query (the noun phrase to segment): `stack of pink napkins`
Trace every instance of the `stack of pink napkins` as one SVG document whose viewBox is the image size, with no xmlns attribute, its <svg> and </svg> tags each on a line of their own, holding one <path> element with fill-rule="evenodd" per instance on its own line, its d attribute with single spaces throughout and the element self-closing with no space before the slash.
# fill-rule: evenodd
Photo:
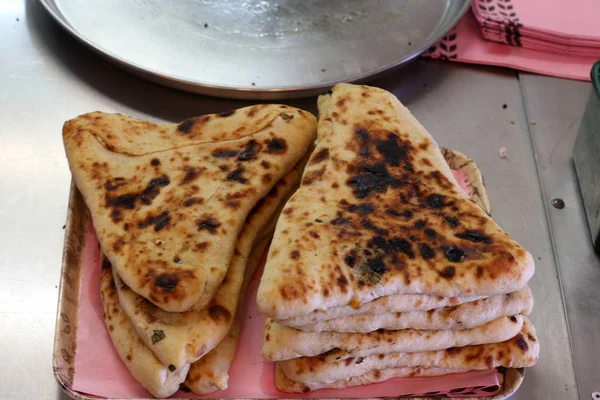
<svg viewBox="0 0 600 400">
<path fill-rule="evenodd" d="M 600 58 L 600 1 L 594 0 L 473 0 L 472 9 L 454 29 L 426 54 L 431 57 L 482 64 L 499 65 L 549 75 L 589 81 L 589 72 L 593 63 Z"/>
</svg>

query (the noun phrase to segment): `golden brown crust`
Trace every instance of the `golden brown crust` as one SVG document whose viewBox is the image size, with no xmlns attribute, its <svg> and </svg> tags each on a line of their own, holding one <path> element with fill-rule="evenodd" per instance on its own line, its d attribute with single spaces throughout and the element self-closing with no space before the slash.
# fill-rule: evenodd
<svg viewBox="0 0 600 400">
<path fill-rule="evenodd" d="M 285 207 L 278 225 L 258 294 L 258 304 L 262 312 L 276 319 L 284 319 L 357 301 L 363 303 L 382 296 L 398 293 L 419 293 L 443 296 L 486 296 L 514 291 L 523 288 L 533 273 L 532 256 L 501 230 L 491 218 L 465 195 L 457 184 L 435 141 L 393 95 L 380 89 L 363 86 L 340 84 L 333 89 L 333 94 L 319 98 L 318 144 L 304 173 L 302 185 Z"/>
<path fill-rule="evenodd" d="M 122 361 L 134 377 L 154 396 L 158 398 L 165 398 L 170 396 L 178 390 L 180 385 L 184 380 L 190 367 L 190 364 L 183 365 L 178 369 L 162 364 L 140 338 L 119 304 L 117 292 L 110 262 L 102 255 L 101 282 L 101 299 L 103 306 L 106 326 L 114 346 Z"/>
<path fill-rule="evenodd" d="M 272 235 L 277 217 L 286 200 L 297 187 L 307 158 L 305 157 L 273 187 L 267 195 L 261 199 L 248 216 L 235 244 L 235 251 L 225 277 L 215 294 L 206 307 L 198 309 L 194 308 L 185 312 L 175 313 L 165 311 L 135 293 L 125 285 L 119 277 L 115 276 L 118 288 L 119 300 L 124 311 L 131 320 L 141 338 L 163 364 L 167 365 L 172 364 L 177 368 L 181 365 L 194 362 L 215 348 L 225 337 L 231 326 L 247 280 L 246 274 L 248 265 L 253 266 L 248 260 L 249 255 L 256 244 L 266 234 Z M 154 334 L 157 330 L 164 333 L 164 338 L 155 343 Z"/>
<path fill-rule="evenodd" d="M 65 147 L 74 179 L 91 213 L 103 250 L 124 281 L 136 292 L 167 311 L 185 311 L 195 303 L 197 307 L 204 307 L 216 291 L 229 265 L 237 236 L 248 213 L 279 179 L 296 164 L 312 144 L 315 137 L 315 119 L 309 113 L 286 106 L 261 105 L 238 110 L 231 113 L 210 115 L 187 120 L 179 124 L 155 124 L 123 116 L 94 113 L 84 115 L 67 122 L 63 130 Z"/>
<path fill-rule="evenodd" d="M 520 332 L 513 337 L 503 342 L 476 345 L 461 347 L 453 347 L 443 350 L 427 352 L 419 352 L 374 354 L 369 356 L 348 358 L 342 361 L 332 362 L 323 356 L 298 358 L 278 362 L 282 369 L 289 378 L 297 382 L 325 382 L 350 379 L 352 377 L 361 375 L 375 369 L 400 368 L 434 368 L 480 370 L 492 369 L 500 367 L 513 368 L 530 367 L 537 363 L 539 356 L 539 343 L 533 325 L 527 318 L 523 318 L 524 322 Z"/>
</svg>

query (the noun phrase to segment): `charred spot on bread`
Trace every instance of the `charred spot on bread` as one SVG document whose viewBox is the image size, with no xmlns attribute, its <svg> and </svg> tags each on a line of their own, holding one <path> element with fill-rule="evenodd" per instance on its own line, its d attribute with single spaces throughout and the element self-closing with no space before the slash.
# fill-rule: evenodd
<svg viewBox="0 0 600 400">
<path fill-rule="evenodd" d="M 419 220 L 415 222 L 414 225 L 415 228 L 420 229 L 424 228 L 427 224 L 425 220 Z"/>
<path fill-rule="evenodd" d="M 120 210 L 116 209 L 112 209 L 110 214 L 111 216 L 112 221 L 116 223 L 121 221 L 122 219 L 122 215 Z"/>
<path fill-rule="evenodd" d="M 188 134 L 191 132 L 195 122 L 194 118 L 190 118 L 183 121 L 177 125 L 177 131 L 181 132 L 183 134 Z"/>
<path fill-rule="evenodd" d="M 423 259 L 427 260 L 431 259 L 435 257 L 435 252 L 431 247 L 424 243 L 421 243 L 419 248 L 420 254 Z"/>
<path fill-rule="evenodd" d="M 239 154 L 238 159 L 240 161 L 248 161 L 256 159 L 257 155 L 257 149 L 258 145 L 256 141 L 254 140 L 250 140 L 246 146 L 246 148 Z"/>
<path fill-rule="evenodd" d="M 466 231 L 455 234 L 455 236 L 464 240 L 467 240 L 474 243 L 480 243 L 491 244 L 493 239 L 487 235 L 479 230 L 466 230 Z"/>
<path fill-rule="evenodd" d="M 269 139 L 267 146 L 267 151 L 272 154 L 280 154 L 285 152 L 287 148 L 287 144 L 285 140 L 281 138 L 274 138 L 270 140 Z"/>
<path fill-rule="evenodd" d="M 154 230 L 157 232 L 161 230 L 168 225 L 171 221 L 171 216 L 169 215 L 169 211 L 164 211 L 157 215 L 153 215 L 149 214 L 146 218 L 138 222 L 137 226 L 141 229 L 145 228 L 151 225 L 154 225 Z"/>
<path fill-rule="evenodd" d="M 396 188 L 400 186 L 400 181 L 392 176 L 385 165 L 381 163 L 376 163 L 374 164 L 363 164 L 358 166 L 358 171 L 348 171 L 351 172 L 356 172 L 349 177 L 346 183 L 352 190 L 355 197 L 362 199 L 366 198 L 375 193 L 382 193 L 387 191 L 390 186 Z M 350 169 L 354 169 L 354 165 L 351 165 Z"/>
<path fill-rule="evenodd" d="M 437 234 L 435 230 L 430 228 L 428 228 L 424 230 L 425 235 L 429 237 L 430 238 L 436 238 L 437 236 Z"/>
<path fill-rule="evenodd" d="M 198 229 L 201 230 L 206 230 L 212 234 L 216 233 L 217 229 L 221 224 L 213 217 L 207 217 L 203 219 L 201 219 L 198 223 Z"/>
<path fill-rule="evenodd" d="M 183 185 L 189 184 L 198 178 L 202 171 L 202 168 L 189 167 L 185 169 L 185 174 L 180 184 Z"/>
<path fill-rule="evenodd" d="M 387 236 L 389 232 L 385 229 L 380 228 L 375 225 L 368 219 L 363 219 L 361 223 L 362 227 L 366 229 L 374 232 L 378 234 L 378 235 L 382 235 Z"/>
<path fill-rule="evenodd" d="M 387 163 L 393 166 L 398 166 L 402 162 L 408 161 L 409 157 L 410 145 L 406 143 L 399 143 L 399 139 L 398 136 L 390 132 L 385 140 L 380 140 L 375 143 L 375 146 L 378 151 L 383 157 L 386 162 Z"/>
<path fill-rule="evenodd" d="M 426 206 L 436 209 L 440 209 L 444 207 L 445 206 L 446 196 L 439 194 L 433 194 L 429 196 L 428 196 L 424 203 L 425 203 Z"/>
<path fill-rule="evenodd" d="M 152 201 L 160 192 L 161 188 L 169 185 L 170 181 L 167 175 L 162 176 L 151 180 L 143 191 L 136 193 L 130 193 L 114 197 L 110 196 L 108 192 L 106 195 L 106 206 L 111 207 L 134 210 L 139 199 L 143 205 L 149 205 Z"/>
<path fill-rule="evenodd" d="M 114 177 L 116 178 L 106 180 L 105 185 L 105 189 L 108 191 L 113 191 L 127 184 L 127 183 L 123 177 Z"/>
<path fill-rule="evenodd" d="M 189 207 L 195 204 L 200 203 L 200 204 L 203 203 L 204 200 L 202 198 L 196 197 L 192 197 L 187 199 L 183 202 L 183 206 L 185 207 Z"/>
<path fill-rule="evenodd" d="M 453 245 L 442 246 L 443 253 L 449 261 L 457 263 L 462 261 L 465 257 L 465 252 L 461 249 Z"/>
<path fill-rule="evenodd" d="M 519 349 L 520 349 L 524 352 L 526 352 L 529 348 L 527 343 L 523 337 L 520 333 L 515 336 L 515 340 Z"/>
<path fill-rule="evenodd" d="M 248 181 L 243 175 L 246 169 L 242 168 L 238 168 L 227 175 L 227 180 L 229 181 L 233 181 L 238 182 L 244 184 L 248 182 Z"/>
<path fill-rule="evenodd" d="M 237 156 L 239 152 L 238 150 L 230 149 L 216 149 L 211 153 L 213 157 L 220 158 L 231 158 Z"/>
<path fill-rule="evenodd" d="M 303 186 L 304 185 L 310 185 L 314 182 L 321 179 L 323 177 L 325 170 L 325 168 L 320 168 L 322 169 L 307 171 L 302 181 Z"/>
<path fill-rule="evenodd" d="M 357 259 L 357 254 L 356 249 L 352 249 L 344 258 L 345 263 L 351 268 L 352 268 L 355 266 Z"/>
<path fill-rule="evenodd" d="M 322 148 L 312 156 L 310 160 L 310 164 L 316 164 L 321 162 L 329 158 L 329 149 L 327 148 Z"/>
<path fill-rule="evenodd" d="M 476 274 L 478 278 L 482 278 L 484 274 L 484 268 L 481 266 L 477 266 L 476 269 Z"/>
<path fill-rule="evenodd" d="M 348 218 L 338 217 L 332 220 L 331 219 L 331 224 L 335 226 L 341 225 L 345 225 L 350 223 L 350 219 Z"/>
<path fill-rule="evenodd" d="M 173 292 L 177 287 L 179 283 L 179 278 L 177 275 L 170 273 L 162 273 L 155 278 L 155 284 L 159 287 L 165 291 L 163 292 L 169 293 Z"/>
<path fill-rule="evenodd" d="M 231 313 L 225 308 L 219 305 L 211 305 L 209 308 L 209 315 L 212 320 L 216 322 L 221 321 L 219 320 L 228 321 L 231 317 Z"/>
<path fill-rule="evenodd" d="M 375 211 L 375 207 L 372 204 L 368 203 L 362 203 L 360 204 L 355 204 L 351 205 L 348 207 L 348 211 L 359 214 L 359 215 L 364 216 L 372 213 Z"/>
<path fill-rule="evenodd" d="M 440 272 L 440 276 L 444 277 L 442 278 L 450 279 L 454 277 L 455 275 L 455 267 L 451 266 L 447 266 Z"/>
<path fill-rule="evenodd" d="M 459 223 L 457 218 L 456 217 L 445 215 L 447 216 L 444 216 L 445 221 L 449 224 L 451 228 L 455 228 L 458 227 Z"/>
</svg>

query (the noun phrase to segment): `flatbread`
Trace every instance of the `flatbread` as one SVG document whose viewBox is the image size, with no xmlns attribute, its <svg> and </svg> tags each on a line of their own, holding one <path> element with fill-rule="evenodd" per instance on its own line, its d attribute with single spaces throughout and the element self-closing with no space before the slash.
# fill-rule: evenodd
<svg viewBox="0 0 600 400">
<path fill-rule="evenodd" d="M 227 389 L 229 377 L 229 370 L 235 357 L 242 320 L 240 311 L 243 306 L 244 302 L 239 302 L 238 306 L 231 329 L 221 343 L 205 356 L 192 364 L 185 381 L 185 385 L 196 394 L 205 394 Z M 247 263 L 244 285 L 242 292 L 241 297 L 244 298 L 249 281 L 259 264 L 272 236 L 273 227 L 270 232 L 253 248 Z"/>
<path fill-rule="evenodd" d="M 301 187 L 286 205 L 278 224 L 258 293 L 257 300 L 260 311 L 277 320 L 287 319 L 334 307 L 364 303 L 383 296 L 402 293 L 425 294 L 445 297 L 468 296 L 488 296 L 516 291 L 524 287 L 535 271 L 532 256 L 512 239 L 460 189 L 434 140 L 410 113 L 391 93 L 373 87 L 338 84 L 330 94 L 319 98 L 318 144 L 304 173 Z"/>
<path fill-rule="evenodd" d="M 433 331 L 415 330 L 377 331 L 369 333 L 305 332 L 280 325 L 267 318 L 265 326 L 263 343 L 261 353 L 265 359 L 278 361 L 300 357 L 309 357 L 321 355 L 327 353 L 326 357 L 328 361 L 360 357 L 376 354 L 431 351 L 471 345 L 501 342 L 509 339 L 518 334 L 522 327 L 524 317 L 519 315 L 508 317 L 501 317 L 484 325 L 470 329 Z"/>
<path fill-rule="evenodd" d="M 177 368 L 196 361 L 216 347 L 224 338 L 231 327 L 238 304 L 243 285 L 248 257 L 257 239 L 273 229 L 278 215 L 286 200 L 297 186 L 306 161 L 306 157 L 272 188 L 268 195 L 261 200 L 250 214 L 238 238 L 233 258 L 225 278 L 214 297 L 205 309 L 174 313 L 165 311 L 133 292 L 116 276 L 117 286 L 120 303 L 139 335 L 146 344 L 165 365 L 173 365 Z M 158 333 L 162 339 L 156 341 Z"/>
<path fill-rule="evenodd" d="M 276 368 L 276 375 L 275 380 L 276 386 L 280 391 L 292 393 L 303 393 L 327 388 L 334 389 L 341 389 L 350 387 L 377 383 L 386 381 L 393 378 L 410 377 L 418 377 L 437 376 L 467 372 L 468 369 L 419 368 L 421 367 L 409 368 L 401 368 L 377 369 L 349 379 L 327 382 L 313 382 L 301 383 L 293 381 L 286 376 L 278 361 Z"/>
<path fill-rule="evenodd" d="M 345 381 L 336 381 L 328 383 L 322 383 L 318 382 L 309 384 L 295 382 L 286 377 L 279 367 L 276 367 L 276 385 L 279 390 L 285 392 L 298 393 L 311 391 L 328 388 L 344 388 L 382 382 L 394 378 L 404 377 L 406 369 L 402 368 L 393 368 L 384 370 L 372 371 Z M 509 398 L 519 388 L 523 381 L 524 375 L 524 368 L 512 368 L 504 370 L 499 376 L 500 380 L 500 392 L 492 396 L 484 397 L 459 397 L 463 400 L 503 400 Z M 456 373 L 467 372 L 462 370 L 447 371 L 443 369 L 432 368 L 430 370 L 414 368 L 415 374 L 411 377 L 424 376 L 430 376 L 445 375 L 449 373 Z M 416 400 L 439 400 L 440 396 L 411 397 Z"/>
<path fill-rule="evenodd" d="M 456 306 L 466 303 L 486 298 L 482 296 L 466 297 L 446 297 L 416 294 L 397 294 L 395 295 L 383 296 L 367 303 L 335 307 L 324 310 L 315 310 L 309 314 L 287 319 L 274 320 L 282 325 L 295 327 L 334 319 L 354 316 L 373 315 L 419 311 L 424 311 L 446 307 Z"/>
<path fill-rule="evenodd" d="M 176 370 L 162 364 L 140 338 L 120 306 L 113 278 L 111 265 L 107 258 L 103 256 L 101 275 L 101 298 L 104 309 L 104 317 L 108 332 L 120 358 L 136 380 L 140 382 L 152 395 L 158 398 L 167 398 L 176 392 L 188 373 L 189 365 Z"/>
<path fill-rule="evenodd" d="M 419 311 L 400 313 L 390 313 L 375 315 L 361 315 L 334 319 L 296 327 L 297 329 L 309 332 L 320 332 L 324 331 L 339 332 L 358 332 L 366 333 L 381 329 L 389 330 L 410 329 L 427 330 L 468 329 L 485 324 L 503 316 L 520 315 L 529 315 L 533 307 L 533 296 L 528 286 L 527 286 L 519 291 L 507 294 L 491 296 L 485 299 L 473 301 L 457 306 L 447 307 L 425 311 Z"/>
<path fill-rule="evenodd" d="M 485 370 L 499 367 L 516 368 L 533 366 L 537 363 L 539 356 L 539 344 L 533 324 L 523 316 L 523 326 L 519 333 L 512 338 L 502 342 L 468 346 L 464 347 L 452 347 L 444 350 L 429 352 L 415 352 L 376 354 L 364 357 L 352 358 L 336 362 L 328 362 L 325 357 L 309 357 L 299 358 L 278 362 L 287 377 L 296 382 L 327 382 L 350 379 L 376 369 L 399 368 L 413 368 L 417 367 L 450 369 L 465 368 L 471 370 Z"/>
<path fill-rule="evenodd" d="M 135 292 L 164 310 L 178 312 L 206 307 L 224 278 L 231 261 L 236 241 L 247 215 L 272 186 L 302 158 L 314 141 L 316 132 L 315 119 L 310 113 L 286 106 L 262 104 L 222 114 L 207 115 L 186 120 L 178 124 L 156 124 L 116 114 L 90 113 L 65 122 L 63 136 L 67 156 L 74 180 L 90 210 L 102 249 L 123 281 Z"/>
</svg>

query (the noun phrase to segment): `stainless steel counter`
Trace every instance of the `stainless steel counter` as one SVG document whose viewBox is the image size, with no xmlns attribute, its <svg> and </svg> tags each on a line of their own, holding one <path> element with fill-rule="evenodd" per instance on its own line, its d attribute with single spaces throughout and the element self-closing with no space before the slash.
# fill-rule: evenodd
<svg viewBox="0 0 600 400">
<path fill-rule="evenodd" d="M 542 347 L 540 363 L 529 371 L 516 399 L 590 399 L 593 391 L 600 391 L 600 299 L 597 294 L 600 283 L 600 260 L 593 252 L 584 221 L 582 206 L 569 155 L 590 88 L 588 83 L 530 75 L 502 69 L 478 67 L 422 60 L 373 83 L 397 93 L 441 144 L 461 150 L 474 158 L 484 173 L 496 220 L 534 254 L 537 270 L 531 284 L 537 303 L 532 318 L 538 330 Z M 64 397 L 53 379 L 51 359 L 60 267 L 70 175 L 62 147 L 61 128 L 64 121 L 79 114 L 94 110 L 128 114 L 153 120 L 177 121 L 191 116 L 238 107 L 249 103 L 205 98 L 168 89 L 140 80 L 107 64 L 61 30 L 36 1 L 0 0 L 0 339 L 0 399 L 55 399 Z M 314 98 L 287 103 L 314 110 Z M 551 198 L 563 198 L 567 207 L 559 210 L 550 205 Z M 506 147 L 510 158 L 506 161 L 498 156 L 499 148 Z"/>
</svg>

